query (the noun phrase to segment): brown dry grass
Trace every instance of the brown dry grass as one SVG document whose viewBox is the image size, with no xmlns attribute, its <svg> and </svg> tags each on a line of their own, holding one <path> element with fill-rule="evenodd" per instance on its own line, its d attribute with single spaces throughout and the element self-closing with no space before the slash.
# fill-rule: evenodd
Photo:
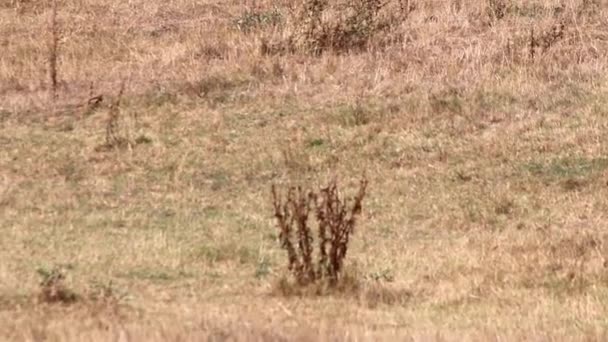
<svg viewBox="0 0 608 342">
<path fill-rule="evenodd" d="M 469 0 L 402 1 L 408 17 L 366 44 L 364 51 L 284 54 L 261 54 L 261 43 L 286 39 L 293 31 L 288 1 L 178 1 L 57 0 L 58 27 L 55 105 L 48 102 L 51 1 L 17 0 L 0 3 L 0 340 L 17 340 L 388 340 L 410 338 L 416 340 L 605 340 L 608 323 L 608 217 L 608 82 L 608 4 L 602 0 L 473 1 Z M 362 290 L 346 295 L 287 297 L 274 293 L 278 279 L 285 274 L 285 257 L 276 240 L 269 190 L 270 183 L 308 182 L 321 185 L 338 174 L 349 189 L 364 172 L 370 180 L 370 191 L 346 262 L 357 269 Z M 78 295 L 75 304 L 41 300 L 39 268 L 67 270 L 60 287 Z M 100 149 L 122 83 L 126 84 L 120 100 L 120 128 L 133 141 L 124 148 Z M 251 30 L 239 30 L 245 12 L 268 14 L 274 7 L 285 17 L 278 23 L 254 19 Z"/>
</svg>

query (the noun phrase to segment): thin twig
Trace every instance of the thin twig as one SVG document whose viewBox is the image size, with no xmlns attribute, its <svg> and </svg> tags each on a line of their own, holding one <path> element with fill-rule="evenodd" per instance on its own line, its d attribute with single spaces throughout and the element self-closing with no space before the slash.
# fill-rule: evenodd
<svg viewBox="0 0 608 342">
<path fill-rule="evenodd" d="M 54 107 L 57 98 L 58 78 L 58 66 L 57 62 L 58 58 L 59 30 L 57 20 L 57 0 L 53 0 L 52 4 L 51 21 L 51 38 L 49 50 L 49 74 L 51 86 L 51 91 L 50 96 Z"/>
</svg>

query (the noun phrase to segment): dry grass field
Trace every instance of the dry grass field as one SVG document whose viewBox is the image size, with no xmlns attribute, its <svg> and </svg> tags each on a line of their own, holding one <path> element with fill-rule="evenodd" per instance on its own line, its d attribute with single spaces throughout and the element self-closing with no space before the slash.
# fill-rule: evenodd
<svg viewBox="0 0 608 342">
<path fill-rule="evenodd" d="M 608 3 L 603 0 L 394 0 L 377 9 L 373 0 L 323 1 L 129 0 L 1 0 L 0 5 L 0 341 L 362 341 L 373 340 L 458 341 L 568 340 L 605 341 L 608 337 Z M 288 275 L 286 253 L 280 247 L 270 188 L 298 184 L 315 188 L 335 178 L 345 195 L 353 195 L 363 175 L 370 182 L 346 261 L 352 284 L 321 294 L 287 295 L 280 285 Z"/>
</svg>

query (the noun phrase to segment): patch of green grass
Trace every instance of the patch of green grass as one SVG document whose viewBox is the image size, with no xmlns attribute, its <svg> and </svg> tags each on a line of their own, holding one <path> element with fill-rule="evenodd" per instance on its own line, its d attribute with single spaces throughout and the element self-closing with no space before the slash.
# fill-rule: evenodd
<svg viewBox="0 0 608 342">
<path fill-rule="evenodd" d="M 202 209 L 203 216 L 204 215 L 206 218 L 211 219 L 217 218 L 221 217 L 221 209 L 215 206 L 207 206 Z"/>
<path fill-rule="evenodd" d="M 65 180 L 69 182 L 78 183 L 82 181 L 86 178 L 87 171 L 85 167 L 85 161 L 79 159 L 73 158 L 69 158 L 59 167 L 57 171 Z"/>
<path fill-rule="evenodd" d="M 200 98 L 213 105 L 216 104 L 223 104 L 229 102 L 235 102 L 240 94 L 237 90 L 251 83 L 250 77 L 234 75 L 229 77 L 218 75 L 214 75 L 203 78 L 196 82 L 183 86 L 185 94 Z"/>
<path fill-rule="evenodd" d="M 373 120 L 374 112 L 368 108 L 360 104 L 355 105 L 349 105 L 343 108 L 339 109 L 339 115 L 342 125 L 347 127 L 352 126 L 358 126 L 365 125 L 369 123 Z"/>
<path fill-rule="evenodd" d="M 150 90 L 144 94 L 136 97 L 129 97 L 125 98 L 124 105 L 125 107 L 140 108 L 142 107 L 150 109 L 151 108 L 158 107 L 158 108 L 172 105 L 176 105 L 178 101 L 177 93 L 161 88 Z"/>
<path fill-rule="evenodd" d="M 366 278 L 372 280 L 382 282 L 393 282 L 395 279 L 394 273 L 391 269 L 387 268 L 376 272 L 372 272 L 367 275 Z"/>
<path fill-rule="evenodd" d="M 458 90 L 451 88 L 452 89 L 443 90 L 431 95 L 429 99 L 430 103 L 430 107 L 433 112 L 438 113 L 443 113 L 447 112 L 449 113 L 460 114 L 464 111 L 465 107 L 465 100 Z"/>
<path fill-rule="evenodd" d="M 515 96 L 510 93 L 505 91 L 495 90 L 489 90 L 484 89 L 477 91 L 474 95 L 474 101 L 478 108 L 482 111 L 502 111 L 509 110 L 516 104 L 517 100 Z"/>
<path fill-rule="evenodd" d="M 89 295 L 92 299 L 99 300 L 116 300 L 120 301 L 126 299 L 129 295 L 125 288 L 120 287 L 114 282 L 111 280 L 106 281 L 102 280 L 95 279 L 91 281 Z"/>
<path fill-rule="evenodd" d="M 549 181 L 560 180 L 565 178 L 582 177 L 586 177 L 598 172 L 605 170 L 608 166 L 608 158 L 597 158 L 589 159 L 581 157 L 564 157 L 543 162 L 537 161 L 531 161 L 523 165 L 523 169 L 530 174 L 537 177 L 541 177 Z"/>
<path fill-rule="evenodd" d="M 312 148 L 316 147 L 320 147 L 324 145 L 325 144 L 325 140 L 324 139 L 316 138 L 315 139 L 311 139 L 308 143 L 308 146 Z"/>
<path fill-rule="evenodd" d="M 269 274 L 271 270 L 271 264 L 269 260 L 264 258 L 258 262 L 255 272 L 255 277 L 259 279 L 263 278 Z"/>
<path fill-rule="evenodd" d="M 534 18 L 545 15 L 547 12 L 546 8 L 539 4 L 529 4 L 521 6 L 508 6 L 507 12 L 509 15 L 525 17 Z"/>
<path fill-rule="evenodd" d="M 4 124 L 4 122 L 8 120 L 10 118 L 11 114 L 8 110 L 0 109 L 0 124 Z"/>
<path fill-rule="evenodd" d="M 593 102 L 592 100 L 592 106 L 591 111 L 593 114 L 603 118 L 608 117 L 608 94 L 604 93 L 601 93 L 596 96 L 595 97 Z"/>
<path fill-rule="evenodd" d="M 387 99 L 377 98 L 367 98 L 359 102 L 344 104 L 339 104 L 331 107 L 328 114 L 332 118 L 340 125 L 345 128 L 363 126 L 373 123 L 379 123 L 383 120 L 401 111 L 402 107 L 407 107 L 408 103 L 402 106 L 397 103 L 387 103 Z"/>
<path fill-rule="evenodd" d="M 241 264 L 257 264 L 259 259 L 259 252 L 256 250 L 246 246 L 239 246 L 233 243 L 223 244 L 213 243 L 215 244 L 206 244 L 199 247 L 196 253 L 198 258 L 201 258 L 208 263 L 212 264 L 226 262 L 237 262 Z"/>
</svg>

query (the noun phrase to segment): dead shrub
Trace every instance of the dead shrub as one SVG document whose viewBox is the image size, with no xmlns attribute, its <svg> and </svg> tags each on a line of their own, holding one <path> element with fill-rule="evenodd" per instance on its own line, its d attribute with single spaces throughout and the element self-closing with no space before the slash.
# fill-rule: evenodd
<svg viewBox="0 0 608 342">
<path fill-rule="evenodd" d="M 342 2 L 332 3 L 328 0 L 305 0 L 291 21 L 290 34 L 278 41 L 262 40 L 261 54 L 276 54 L 302 52 L 314 55 L 319 55 L 325 52 L 345 53 L 363 51 L 368 48 L 371 41 L 380 46 L 392 39 L 391 34 L 394 28 L 400 24 L 416 6 L 408 0 L 406 4 L 399 0 L 392 6 L 393 1 L 369 0 L 353 0 Z M 383 10 L 390 7 L 396 10 Z"/>
<path fill-rule="evenodd" d="M 335 180 L 318 192 L 306 190 L 299 186 L 289 188 L 284 199 L 278 192 L 275 185 L 272 186 L 272 193 L 274 213 L 280 233 L 279 237 L 281 246 L 287 253 L 288 269 L 294 277 L 297 284 L 303 286 L 322 283 L 326 280 L 329 287 L 336 287 L 343 276 L 343 267 L 348 248 L 350 237 L 354 232 L 357 218 L 362 210 L 362 201 L 365 196 L 368 183 L 366 179 L 362 179 L 358 192 L 352 199 L 347 200 L 340 197 L 337 184 Z M 315 254 L 314 239 L 315 231 L 310 223 L 310 215 L 316 219 L 317 250 Z"/>
</svg>

